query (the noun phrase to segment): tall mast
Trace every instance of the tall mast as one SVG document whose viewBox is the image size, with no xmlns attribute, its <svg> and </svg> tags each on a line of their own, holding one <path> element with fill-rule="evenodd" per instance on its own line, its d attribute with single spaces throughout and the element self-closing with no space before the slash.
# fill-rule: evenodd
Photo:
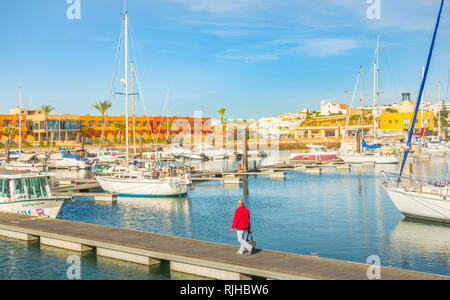
<svg viewBox="0 0 450 300">
<path fill-rule="evenodd" d="M 440 82 L 438 82 L 438 121 L 439 141 L 441 140 L 441 107 L 440 90 Z"/>
<path fill-rule="evenodd" d="M 131 76 L 132 94 L 132 112 L 133 130 L 133 145 L 134 155 L 136 155 L 136 144 L 135 125 L 135 110 L 134 93 L 134 89 L 133 70 L 133 62 L 132 60 L 130 64 L 131 66 Z"/>
<path fill-rule="evenodd" d="M 375 63 L 373 66 L 374 70 L 374 74 L 373 91 L 373 107 L 372 111 L 373 119 L 373 136 L 375 141 L 377 140 L 376 135 L 377 137 L 376 129 L 377 131 L 377 113 L 376 106 L 377 108 L 376 99 L 376 71 L 377 67 Z"/>
<path fill-rule="evenodd" d="M 380 44 L 380 37 L 378 34 L 377 39 L 377 52 L 376 71 L 376 133 L 375 138 L 376 136 L 376 141 L 378 141 L 378 132 L 380 124 L 379 123 L 380 114 L 379 111 L 379 65 Z"/>
<path fill-rule="evenodd" d="M 362 71 L 363 73 L 363 68 L 361 65 L 360 69 L 360 73 L 361 89 L 361 117 L 360 121 L 361 131 L 362 134 L 363 118 L 363 76 Z"/>
<path fill-rule="evenodd" d="M 125 66 L 125 81 L 124 79 L 125 85 L 125 111 L 126 117 L 125 115 L 126 129 L 126 167 L 128 171 L 129 165 L 129 151 L 128 146 L 129 148 L 128 134 L 129 130 L 128 119 L 128 16 L 127 12 L 125 12 L 124 21 L 125 25 L 124 30 L 124 48 L 125 58 L 124 62 Z"/>
<path fill-rule="evenodd" d="M 23 88 L 19 87 L 19 156 L 21 152 L 21 144 L 22 136 L 21 132 L 22 124 L 22 113 L 21 109 L 22 105 L 22 89 Z"/>
<path fill-rule="evenodd" d="M 422 104 L 420 108 L 421 110 L 421 126 L 424 127 L 424 113 L 423 109 L 425 101 L 424 103 L 424 90 L 422 93 Z M 422 69 L 422 81 L 424 78 L 425 71 L 425 67 L 423 64 Z"/>
<path fill-rule="evenodd" d="M 169 140 L 169 103 L 170 89 L 168 89 L 166 97 L 167 114 L 166 119 L 166 134 L 167 144 Z"/>
</svg>

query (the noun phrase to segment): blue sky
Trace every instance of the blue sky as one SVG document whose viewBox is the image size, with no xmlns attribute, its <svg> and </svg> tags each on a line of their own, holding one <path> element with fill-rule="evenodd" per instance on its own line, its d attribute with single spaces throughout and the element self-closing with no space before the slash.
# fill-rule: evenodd
<svg viewBox="0 0 450 300">
<path fill-rule="evenodd" d="M 365 103 L 372 103 L 372 65 L 377 33 L 381 36 L 380 78 L 381 104 L 398 103 L 402 92 L 411 92 L 415 102 L 422 67 L 425 63 L 440 0 L 381 0 L 381 20 L 367 18 L 368 3 L 361 0 L 127 0 L 127 8 L 130 16 L 131 40 L 130 56 L 135 61 L 142 90 L 141 96 L 150 115 L 162 114 L 166 92 L 170 87 L 170 114 L 193 115 L 195 111 L 202 111 L 204 116 L 218 117 L 217 109 L 224 107 L 228 118 L 249 119 L 300 111 L 305 108 L 318 109 L 321 98 L 337 103 L 345 103 L 344 90 L 352 93 L 360 66 L 364 66 Z M 98 100 L 108 99 L 122 20 L 123 0 L 81 0 L 81 19 L 69 20 L 65 12 L 69 6 L 65 0 L 2 0 L 0 6 L 3 13 L 0 22 L 0 103 L 4 114 L 17 103 L 19 86 L 23 87 L 23 107 L 35 107 L 47 104 L 55 106 L 55 113 L 97 114 L 90 106 Z M 441 81 L 441 95 L 445 96 L 450 65 L 450 6 L 446 3 L 425 94 L 425 101 L 437 102 L 437 82 Z M 115 97 L 110 115 L 122 114 L 124 110 L 123 98 Z M 141 100 L 136 106 L 138 115 L 145 113 Z"/>
</svg>

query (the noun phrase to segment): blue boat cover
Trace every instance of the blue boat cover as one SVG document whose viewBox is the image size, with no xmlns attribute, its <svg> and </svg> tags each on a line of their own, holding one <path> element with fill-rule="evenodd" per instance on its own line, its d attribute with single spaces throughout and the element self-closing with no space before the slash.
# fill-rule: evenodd
<svg viewBox="0 0 450 300">
<path fill-rule="evenodd" d="M 363 138 L 362 142 L 362 146 L 369 149 L 380 149 L 381 147 L 381 145 L 374 145 L 372 146 L 367 144 L 367 143 Z"/>
</svg>

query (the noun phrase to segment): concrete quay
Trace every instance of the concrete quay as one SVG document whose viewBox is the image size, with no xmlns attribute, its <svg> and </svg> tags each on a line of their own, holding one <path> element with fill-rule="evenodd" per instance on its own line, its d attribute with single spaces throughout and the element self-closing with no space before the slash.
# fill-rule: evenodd
<svg viewBox="0 0 450 300">
<path fill-rule="evenodd" d="M 150 233 L 56 219 L 52 219 L 21 215 L 0 213 L 0 235 L 12 238 L 26 240 L 38 240 L 42 244 L 67 249 L 78 252 L 95 251 L 97 256 L 103 256 L 145 265 L 153 265 L 165 261 L 169 261 L 171 270 L 217 279 L 232 280 L 259 278 L 286 280 L 306 280 L 319 279 L 326 280 L 343 279 L 368 280 L 367 274 L 371 267 L 365 264 L 328 259 L 315 256 L 309 256 L 258 249 L 253 255 L 241 255 L 235 254 L 239 246 L 234 246 Z M 387 267 L 381 267 L 381 279 L 388 280 L 400 279 L 405 280 L 449 280 L 450 277 L 446 276 L 404 270 Z"/>
</svg>

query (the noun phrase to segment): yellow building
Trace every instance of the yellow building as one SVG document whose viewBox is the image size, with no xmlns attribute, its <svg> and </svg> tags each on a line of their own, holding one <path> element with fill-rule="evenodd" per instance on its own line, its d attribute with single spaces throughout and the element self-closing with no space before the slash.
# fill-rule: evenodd
<svg viewBox="0 0 450 300">
<path fill-rule="evenodd" d="M 410 129 L 414 115 L 414 112 L 404 113 L 399 112 L 397 113 L 389 113 L 387 112 L 380 115 L 380 129 L 388 131 L 407 131 Z M 428 131 L 435 131 L 435 118 L 433 112 L 424 112 L 422 119 L 422 114 L 420 111 L 417 116 L 415 127 L 420 128 L 427 127 Z"/>
</svg>

